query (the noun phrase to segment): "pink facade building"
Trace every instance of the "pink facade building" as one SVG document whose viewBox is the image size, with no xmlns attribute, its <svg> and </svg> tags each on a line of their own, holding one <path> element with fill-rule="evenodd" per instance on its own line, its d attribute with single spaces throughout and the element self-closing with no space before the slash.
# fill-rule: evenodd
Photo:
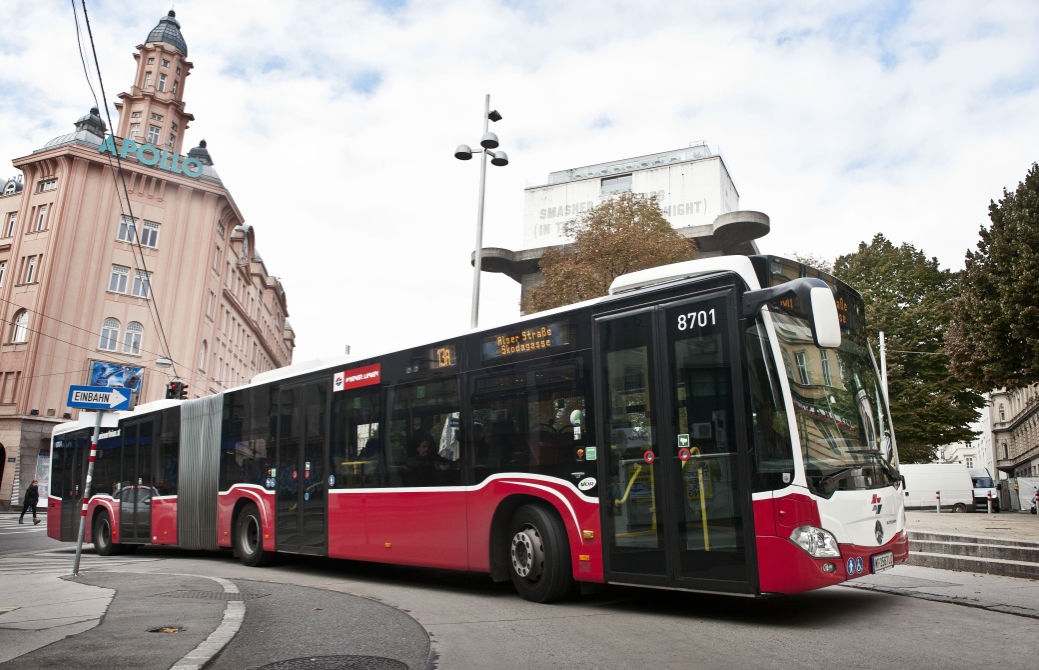
<svg viewBox="0 0 1039 670">
<path fill-rule="evenodd" d="M 38 472 L 46 472 L 51 431 L 56 423 L 77 416 L 65 403 L 69 385 L 127 385 L 138 390 L 140 403 L 165 398 L 167 383 L 177 378 L 188 385 L 188 397 L 199 397 L 248 382 L 254 374 L 290 364 L 295 343 L 281 280 L 269 273 L 257 250 L 255 234 L 217 174 L 204 140 L 184 155 L 184 136 L 194 118 L 185 108 L 186 83 L 192 67 L 178 21 L 171 10 L 136 49 L 136 76 L 128 91 L 118 95 L 118 126 L 111 135 L 96 108 L 75 122 L 75 130 L 12 162 L 21 174 L 9 180 L 0 179 L 0 469 L 0 509 L 20 505 L 21 491 Z M 170 367 L 157 366 L 156 360 L 168 357 L 174 362 Z"/>
</svg>

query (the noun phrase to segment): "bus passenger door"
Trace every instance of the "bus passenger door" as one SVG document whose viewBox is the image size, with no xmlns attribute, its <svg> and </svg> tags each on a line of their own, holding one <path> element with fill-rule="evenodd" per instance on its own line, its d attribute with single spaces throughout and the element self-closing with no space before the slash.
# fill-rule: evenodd
<svg viewBox="0 0 1039 670">
<path fill-rule="evenodd" d="M 732 291 L 598 318 L 596 322 L 600 431 L 600 492 L 606 575 L 609 582 L 728 592 L 754 592 L 757 572 L 748 568 L 748 536 L 754 525 L 744 521 L 744 510 L 749 508 L 748 481 L 742 463 L 739 405 L 735 400 L 743 398 L 736 362 L 738 335 Z"/>
<path fill-rule="evenodd" d="M 53 477 L 59 477 L 59 466 L 61 470 L 59 484 L 52 483 L 52 493 L 61 496 L 61 516 L 60 537 L 63 542 L 76 541 L 81 513 L 83 491 L 82 487 L 85 480 L 86 453 L 89 448 L 88 440 L 71 435 L 60 438 L 61 448 L 52 450 L 61 462 L 53 464 Z"/>
<path fill-rule="evenodd" d="M 276 543 L 279 551 L 325 555 L 327 551 L 327 534 L 326 530 L 327 506 L 325 471 L 327 444 L 327 413 L 328 389 L 325 380 L 283 388 L 279 391 L 276 514 Z"/>
<path fill-rule="evenodd" d="M 738 363 L 740 343 L 733 291 L 729 291 L 661 306 L 657 311 L 664 369 L 661 375 L 668 415 L 661 455 L 670 485 L 668 494 L 671 511 L 673 577 L 675 587 L 753 593 L 757 587 L 757 571 L 748 566 L 755 559 L 746 449 L 737 447 L 744 442 L 742 377 Z"/>
</svg>

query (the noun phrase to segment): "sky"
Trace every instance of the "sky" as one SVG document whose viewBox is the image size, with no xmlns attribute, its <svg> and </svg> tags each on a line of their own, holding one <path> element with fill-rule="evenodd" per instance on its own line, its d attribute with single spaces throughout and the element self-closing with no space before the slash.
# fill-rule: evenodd
<svg viewBox="0 0 1039 670">
<path fill-rule="evenodd" d="M 1039 2 L 682 2 L 407 0 L 181 2 L 175 7 L 194 68 L 183 89 L 187 109 L 196 119 L 186 132 L 185 148 L 205 138 L 223 182 L 251 226 L 268 271 L 282 279 L 297 340 L 296 361 L 342 353 L 345 344 L 358 356 L 465 332 L 469 323 L 479 166 L 452 157 L 458 143 L 478 144 L 485 93 L 504 118 L 493 126 L 512 162 L 506 168 L 489 168 L 484 246 L 521 249 L 523 188 L 544 183 L 550 171 L 685 147 L 700 140 L 720 147 L 740 195 L 740 208 L 768 213 L 772 231 L 758 242 L 762 252 L 835 258 L 880 233 L 897 243 L 910 242 L 953 270 L 962 268 L 965 251 L 975 246 L 991 200 L 1016 186 L 1039 155 Z M 78 54 L 71 4 L 60 0 L 36 0 L 6 14 L 0 30 L 0 158 L 22 157 L 64 132 L 94 104 Z M 170 7 L 166 2 L 86 0 L 109 104 L 133 81 L 135 48 Z M 501 324 L 518 317 L 519 285 L 504 275 L 484 273 L 480 325 Z"/>
</svg>

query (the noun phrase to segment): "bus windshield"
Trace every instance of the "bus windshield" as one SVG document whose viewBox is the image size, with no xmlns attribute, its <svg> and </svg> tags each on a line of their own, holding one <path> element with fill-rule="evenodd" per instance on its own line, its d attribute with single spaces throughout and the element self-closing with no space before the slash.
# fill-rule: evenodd
<svg viewBox="0 0 1039 670">
<path fill-rule="evenodd" d="M 785 371 L 790 383 L 802 455 L 809 488 L 813 493 L 829 498 L 837 490 L 861 490 L 888 487 L 900 481 L 880 379 L 865 336 L 862 299 L 829 277 L 824 277 L 837 291 L 838 310 L 842 323 L 842 343 L 838 349 L 821 349 L 814 345 L 808 320 L 798 309 L 795 300 L 771 307 Z"/>
</svg>

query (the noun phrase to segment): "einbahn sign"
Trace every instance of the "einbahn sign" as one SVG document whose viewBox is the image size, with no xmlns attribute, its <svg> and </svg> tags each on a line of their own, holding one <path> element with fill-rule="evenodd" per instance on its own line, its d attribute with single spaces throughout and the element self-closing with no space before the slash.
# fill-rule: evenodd
<svg viewBox="0 0 1039 670">
<path fill-rule="evenodd" d="M 109 411 L 129 410 L 132 392 L 128 389 L 121 388 L 82 386 L 70 386 L 67 404 L 70 408 Z"/>
</svg>

